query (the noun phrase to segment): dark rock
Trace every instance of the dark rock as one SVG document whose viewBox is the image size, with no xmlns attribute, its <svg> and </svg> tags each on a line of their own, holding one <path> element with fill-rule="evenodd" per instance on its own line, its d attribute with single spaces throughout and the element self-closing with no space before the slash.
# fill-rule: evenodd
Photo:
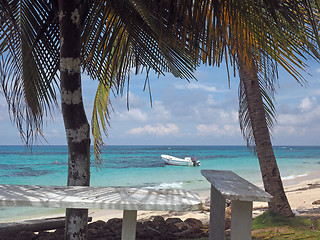
<svg viewBox="0 0 320 240">
<path fill-rule="evenodd" d="M 16 235 L 16 239 L 23 240 L 35 239 L 36 238 L 36 234 L 33 232 L 28 231 L 25 231 L 21 232 Z"/>
<path fill-rule="evenodd" d="M 208 236 L 207 229 L 204 229 L 200 220 L 189 218 L 183 222 L 180 218 L 169 218 L 165 221 L 163 217 L 159 216 L 153 216 L 150 220 L 142 222 L 137 222 L 136 230 L 136 240 L 143 240 L 147 239 L 158 240 L 176 240 L 182 238 L 200 238 L 206 236 Z M 88 224 L 88 240 L 121 240 L 122 220 L 123 219 L 115 218 L 109 220 L 107 223 L 103 221 L 98 221 Z M 64 240 L 64 229 L 59 229 L 54 232 L 50 232 L 42 231 L 37 234 L 30 232 L 22 232 L 12 236 L 0 236 L 0 240 Z"/>
<path fill-rule="evenodd" d="M 317 200 L 311 203 L 314 205 L 316 205 L 320 204 L 320 200 Z"/>
<path fill-rule="evenodd" d="M 91 223 L 88 225 L 88 229 L 97 229 L 106 228 L 108 224 L 106 222 L 99 220 L 98 221 Z"/>
<path fill-rule="evenodd" d="M 23 240 L 32 240 L 36 239 L 37 235 L 33 232 L 27 231 L 22 231 L 20 232 L 15 234 L 11 234 L 5 235 L 0 236 L 0 240 L 18 240 L 16 239 Z"/>
<path fill-rule="evenodd" d="M 55 232 L 49 232 L 43 231 L 45 232 L 39 232 L 38 237 L 37 236 L 36 240 L 64 240 L 64 229 L 60 230 L 59 228 L 59 232 L 57 229 Z"/>
<path fill-rule="evenodd" d="M 168 218 L 167 220 L 166 218 L 166 223 L 169 224 L 174 224 L 184 222 L 179 218 Z"/>
<path fill-rule="evenodd" d="M 169 224 L 167 224 L 167 232 L 169 233 L 173 233 L 178 232 L 181 230 L 175 225 L 177 224 L 171 223 Z"/>
<path fill-rule="evenodd" d="M 153 222 L 156 224 L 165 224 L 165 221 L 163 217 L 161 216 L 154 216 L 153 218 Z"/>
<path fill-rule="evenodd" d="M 187 229 L 191 228 L 187 223 L 183 222 L 179 223 L 174 224 L 179 228 L 179 230 L 183 231 Z"/>
<path fill-rule="evenodd" d="M 107 221 L 107 225 L 106 227 L 112 231 L 110 232 L 116 233 L 118 236 L 119 232 L 121 236 L 122 223 L 122 219 L 118 218 L 114 218 L 112 219 L 111 219 Z"/>
<path fill-rule="evenodd" d="M 99 234 L 99 229 L 93 228 L 89 228 L 88 231 L 88 235 L 92 237 L 93 237 Z"/>
<path fill-rule="evenodd" d="M 184 222 L 188 224 L 191 228 L 195 228 L 199 229 L 203 227 L 203 225 L 201 221 L 197 219 L 193 218 L 189 218 L 184 221 Z"/>
<path fill-rule="evenodd" d="M 178 237 L 189 238 L 187 239 L 192 238 L 202 238 L 200 237 L 204 236 L 204 232 L 200 229 L 194 228 L 189 228 L 181 232 L 173 234 Z"/>
</svg>

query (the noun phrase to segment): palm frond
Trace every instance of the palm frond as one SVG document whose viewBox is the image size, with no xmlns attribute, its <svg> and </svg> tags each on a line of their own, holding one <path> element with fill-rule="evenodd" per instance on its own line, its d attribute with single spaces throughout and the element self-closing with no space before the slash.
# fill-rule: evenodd
<svg viewBox="0 0 320 240">
<path fill-rule="evenodd" d="M 117 79 L 121 81 L 117 84 L 122 87 L 124 79 L 122 73 L 128 72 L 128 68 L 136 67 L 150 68 L 160 74 L 164 74 L 164 72 L 172 72 L 175 76 L 190 79 L 194 78 L 192 73 L 198 63 L 189 57 L 189 55 L 175 47 L 172 46 L 166 42 L 161 42 L 160 36 L 157 19 L 153 15 L 149 14 L 141 15 L 145 12 L 140 9 L 148 4 L 143 1 L 134 2 L 121 0 L 122 1 L 96 1 L 87 19 L 83 34 L 83 38 L 88 40 L 83 42 L 83 58 L 85 63 L 84 67 L 93 78 L 96 78 L 105 72 L 106 66 L 112 64 L 113 55 L 122 55 L 118 60 L 119 65 L 126 55 L 119 52 L 122 47 L 123 42 L 117 40 L 122 37 L 126 38 L 132 50 L 132 53 L 129 65 L 122 65 L 120 69 L 115 63 L 112 70 L 109 67 L 109 78 L 116 69 L 117 71 Z"/>
<path fill-rule="evenodd" d="M 0 65 L 4 66 L 0 78 L 3 83 L 2 90 L 7 100 L 13 121 L 17 126 L 22 138 L 27 144 L 40 134 L 43 122 L 43 117 L 51 114 L 52 107 L 57 105 L 56 96 L 57 74 L 59 59 L 59 35 L 56 18 L 57 7 L 54 1 L 11 1 L 3 0 L 0 5 L 1 12 L 0 37 Z"/>
<path fill-rule="evenodd" d="M 228 61 L 227 64 L 234 65 L 238 59 L 246 63 L 248 69 L 254 69 L 252 64 L 262 61 L 267 56 L 271 56 L 273 61 L 286 69 L 297 81 L 302 82 L 304 81 L 303 77 L 297 69 L 302 70 L 306 69 L 305 57 L 310 56 L 319 60 L 319 39 L 317 27 L 319 24 L 319 1 L 307 0 L 288 1 L 284 0 L 260 1 L 252 0 L 226 1 L 221 0 L 217 1 L 200 1 L 205 5 L 195 4 L 195 7 L 200 6 L 201 9 L 207 9 L 206 21 L 199 25 L 201 33 L 196 36 L 199 36 L 203 52 L 202 57 L 203 62 L 219 66 L 223 60 Z M 230 56 L 224 58 L 224 54 Z M 256 66 L 261 67 L 260 62 Z M 263 72 L 263 68 L 258 70 Z"/>
<path fill-rule="evenodd" d="M 274 84 L 271 80 L 270 76 L 266 76 L 263 72 L 259 72 L 254 81 L 258 81 L 263 103 L 263 108 L 265 115 L 266 122 L 270 133 L 272 133 L 273 128 L 276 121 L 276 110 L 274 104 L 274 97 L 275 91 Z M 246 141 L 248 146 L 256 145 L 255 144 L 252 125 L 249 113 L 249 109 L 247 101 L 247 97 L 243 81 L 240 80 L 238 96 L 239 96 L 239 122 L 241 131 L 243 136 Z M 270 70 L 271 74 L 275 70 Z M 276 68 L 274 66 L 270 68 Z M 272 66 L 272 63 L 269 64 Z"/>
<path fill-rule="evenodd" d="M 109 119 L 110 118 L 109 113 L 109 109 L 111 105 L 109 98 L 109 93 L 110 91 L 109 86 L 100 82 L 97 90 L 94 102 L 91 125 L 92 125 L 92 134 L 94 139 L 93 143 L 94 149 L 95 162 L 100 169 L 101 161 L 102 163 L 101 150 L 103 149 L 104 145 L 103 138 L 102 140 L 101 128 L 106 136 L 108 136 L 107 126 L 110 126 Z"/>
<path fill-rule="evenodd" d="M 115 91 L 122 94 L 126 80 L 129 88 L 129 80 L 132 68 L 136 68 L 136 74 L 139 68 L 146 69 L 152 69 L 159 74 L 164 74 L 164 72 L 171 72 L 177 77 L 189 79 L 193 78 L 192 72 L 196 65 L 196 61 L 190 58 L 188 54 L 179 52 L 179 48 L 173 47 L 169 44 L 165 42 L 159 43 L 160 35 L 156 27 L 158 23 L 154 17 L 149 14 L 143 15 L 144 11 L 140 9 L 146 5 L 129 3 L 128 1 L 95 1 L 86 20 L 82 36 L 84 40 L 82 47 L 83 66 L 92 78 L 98 78 L 105 88 L 101 87 L 98 91 L 93 115 L 92 126 L 94 141 L 94 146 L 95 157 L 99 163 L 101 150 L 103 143 L 100 131 L 99 123 L 107 135 L 107 124 L 102 120 L 101 115 L 105 117 L 106 123 L 108 120 L 108 114 L 103 114 L 102 107 L 108 108 L 107 99 L 101 98 L 101 91 L 112 86 Z M 98 119 L 97 115 L 100 115 L 100 122 Z M 102 104 L 102 100 L 107 101 Z"/>
</svg>

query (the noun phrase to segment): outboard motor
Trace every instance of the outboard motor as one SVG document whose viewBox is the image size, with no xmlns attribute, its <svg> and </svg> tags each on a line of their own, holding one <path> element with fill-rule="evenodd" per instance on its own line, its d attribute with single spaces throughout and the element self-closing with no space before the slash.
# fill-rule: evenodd
<svg viewBox="0 0 320 240">
<path fill-rule="evenodd" d="M 196 160 L 196 158 L 194 158 L 193 160 L 192 158 L 193 166 L 200 166 L 200 161 Z"/>
</svg>

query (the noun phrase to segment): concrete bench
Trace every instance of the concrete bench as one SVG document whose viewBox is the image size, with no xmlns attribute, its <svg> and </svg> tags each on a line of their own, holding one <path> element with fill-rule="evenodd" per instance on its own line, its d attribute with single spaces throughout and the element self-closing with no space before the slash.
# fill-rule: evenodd
<svg viewBox="0 0 320 240">
<path fill-rule="evenodd" d="M 194 193 L 182 190 L 173 189 L 159 190 L 148 188 L 107 187 L 86 187 L 70 186 L 66 187 L 54 186 L 22 185 L 0 185 L 0 206 L 23 207 L 31 206 L 36 207 L 65 208 L 100 209 L 110 209 L 123 210 L 122 240 L 135 240 L 136 228 L 137 210 L 158 211 L 189 211 L 202 209 L 202 203 L 198 195 Z"/>
<path fill-rule="evenodd" d="M 231 240 L 247 240 L 251 239 L 252 223 L 252 211 L 253 201 L 268 202 L 271 200 L 272 196 L 256 186 L 247 181 L 231 171 L 201 170 L 202 175 L 211 183 L 210 220 L 210 227 L 209 240 L 225 240 L 225 213 L 226 199 L 231 200 Z"/>
</svg>

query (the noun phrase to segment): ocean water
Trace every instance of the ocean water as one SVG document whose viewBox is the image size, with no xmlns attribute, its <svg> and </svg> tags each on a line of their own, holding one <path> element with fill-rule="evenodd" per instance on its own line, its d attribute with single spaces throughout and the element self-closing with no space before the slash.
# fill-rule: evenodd
<svg viewBox="0 0 320 240">
<path fill-rule="evenodd" d="M 104 161 L 101 165 L 101 169 L 97 169 L 92 155 L 91 174 L 91 186 L 141 186 L 159 188 L 180 188 L 190 190 L 201 191 L 209 189 L 210 185 L 200 173 L 200 169 L 231 170 L 257 185 L 261 184 L 261 176 L 258 161 L 253 151 L 248 150 L 246 146 L 107 146 L 103 152 Z M 0 146 L 0 184 L 28 184 L 51 185 L 66 185 L 67 179 L 67 146 L 34 146 L 31 150 L 21 146 Z M 292 179 L 307 175 L 320 170 L 320 147 L 290 146 L 278 146 L 274 148 L 282 179 Z M 160 157 L 161 153 L 182 158 L 186 156 L 195 157 L 201 162 L 201 167 L 167 166 Z M 28 215 L 44 209 L 35 209 L 4 208 L 0 207 L 0 222 L 18 215 Z"/>
</svg>

